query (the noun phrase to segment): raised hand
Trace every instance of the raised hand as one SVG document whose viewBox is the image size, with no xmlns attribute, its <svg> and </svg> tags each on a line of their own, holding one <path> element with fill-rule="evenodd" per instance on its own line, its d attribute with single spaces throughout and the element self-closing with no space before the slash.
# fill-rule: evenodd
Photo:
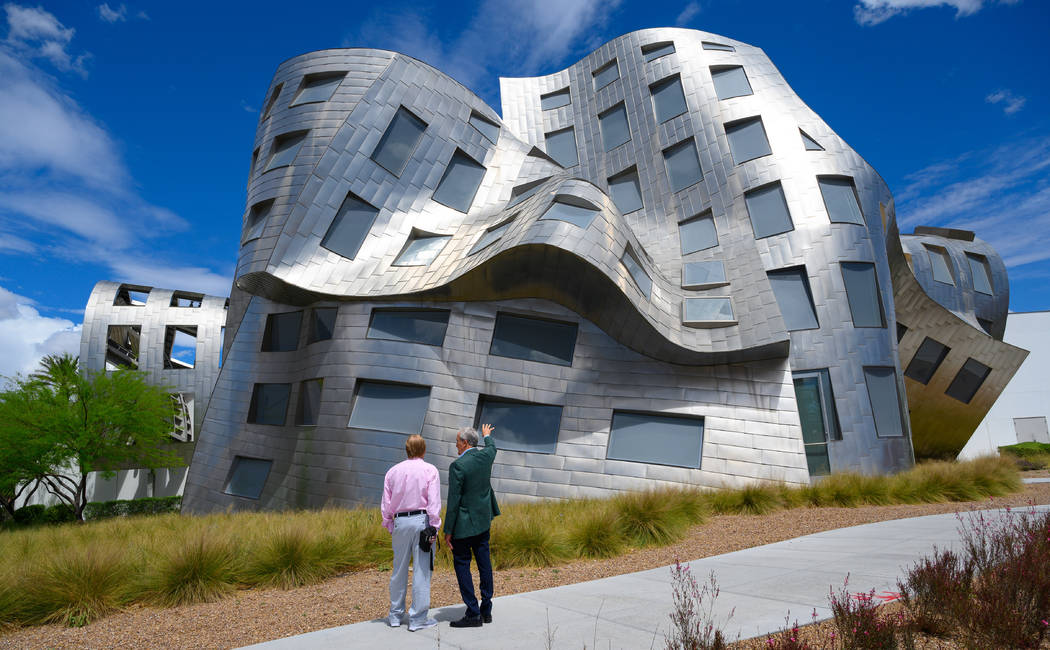
<svg viewBox="0 0 1050 650">
<path fill-rule="evenodd" d="M 482 424 L 482 429 L 483 437 L 486 437 L 490 435 L 495 428 L 490 424 Z"/>
</svg>

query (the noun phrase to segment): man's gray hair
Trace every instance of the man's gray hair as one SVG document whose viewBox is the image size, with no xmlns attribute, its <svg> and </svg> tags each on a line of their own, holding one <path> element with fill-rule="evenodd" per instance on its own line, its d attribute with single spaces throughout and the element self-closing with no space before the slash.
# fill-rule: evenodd
<svg viewBox="0 0 1050 650">
<path fill-rule="evenodd" d="M 476 447 L 478 443 L 479 439 L 478 433 L 476 429 L 472 427 L 462 427 L 457 433 L 457 437 L 462 439 L 467 444 L 472 447 Z"/>
</svg>

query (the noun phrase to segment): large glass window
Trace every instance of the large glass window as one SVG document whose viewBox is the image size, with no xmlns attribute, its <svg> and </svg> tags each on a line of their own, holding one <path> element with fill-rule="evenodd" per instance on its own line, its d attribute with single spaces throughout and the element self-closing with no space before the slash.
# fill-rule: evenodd
<svg viewBox="0 0 1050 650">
<path fill-rule="evenodd" d="M 271 314 L 267 315 L 261 351 L 267 352 L 274 351 L 292 351 L 297 350 L 303 311 L 294 311 L 285 313 Z"/>
<path fill-rule="evenodd" d="M 865 380 L 874 417 L 876 429 L 876 435 L 881 438 L 904 436 L 904 427 L 895 371 L 893 367 L 864 367 Z"/>
<path fill-rule="evenodd" d="M 951 349 L 931 338 L 926 337 L 905 370 L 905 376 L 927 385 Z"/>
<path fill-rule="evenodd" d="M 246 222 L 246 234 L 243 241 L 249 241 L 258 238 L 262 233 L 264 229 L 266 221 L 270 214 L 274 203 L 274 198 L 258 202 L 251 207 Z"/>
<path fill-rule="evenodd" d="M 830 221 L 864 225 L 864 219 L 861 211 L 852 179 L 839 177 L 818 177 L 818 183 L 829 217 Z"/>
<path fill-rule="evenodd" d="M 855 327 L 885 327 L 885 321 L 881 303 L 874 264 L 858 262 L 841 262 L 841 267 L 848 300 Z"/>
<path fill-rule="evenodd" d="M 679 223 L 680 244 L 683 255 L 707 249 L 718 245 L 718 238 L 712 213 L 708 211 Z"/>
<path fill-rule="evenodd" d="M 969 357 L 958 372 L 946 391 L 946 394 L 964 403 L 969 403 L 972 399 L 989 374 L 991 369 L 987 366 Z"/>
<path fill-rule="evenodd" d="M 412 310 L 402 309 L 373 309 L 367 334 L 367 338 L 393 340 L 439 346 L 443 344 L 450 315 L 449 310 L 429 309 Z"/>
<path fill-rule="evenodd" d="M 287 408 L 292 384 L 282 383 L 256 383 L 254 385 L 247 419 L 248 423 L 283 426 L 285 423 Z"/>
<path fill-rule="evenodd" d="M 754 94 L 743 68 L 739 66 L 717 66 L 711 68 L 712 77 L 717 97 L 721 100 Z"/>
<path fill-rule="evenodd" d="M 273 145 L 272 154 L 265 171 L 267 171 L 281 167 L 291 165 L 294 160 L 307 136 L 308 131 L 300 131 L 277 136 L 274 140 Z"/>
<path fill-rule="evenodd" d="M 614 203 L 621 213 L 626 214 L 641 209 L 643 205 L 637 168 L 633 167 L 608 179 L 610 193 Z"/>
<path fill-rule="evenodd" d="M 609 151 L 627 142 L 631 139 L 629 124 L 625 107 L 622 102 L 599 115 L 600 130 L 602 135 L 604 150 Z"/>
<path fill-rule="evenodd" d="M 934 280 L 940 282 L 954 285 L 954 278 L 951 261 L 948 253 L 944 248 L 928 245 L 924 245 L 927 251 L 930 262 L 932 267 Z"/>
<path fill-rule="evenodd" d="M 165 369 L 194 369 L 197 349 L 197 326 L 165 326 L 165 342 L 163 363 Z"/>
<path fill-rule="evenodd" d="M 472 111 L 468 122 L 472 126 L 487 139 L 493 143 L 497 143 L 500 132 L 500 127 L 496 124 L 486 118 L 476 111 Z"/>
<path fill-rule="evenodd" d="M 727 280 L 723 261 L 705 261 L 703 262 L 690 262 L 683 265 L 682 287 L 689 289 L 706 289 L 729 284 Z"/>
<path fill-rule="evenodd" d="M 560 90 L 541 95 L 541 110 L 549 110 L 570 104 L 570 89 L 567 87 Z"/>
<path fill-rule="evenodd" d="M 310 310 L 310 318 L 308 327 L 307 344 L 324 340 L 328 340 L 333 338 L 338 311 L 338 307 L 318 307 Z"/>
<path fill-rule="evenodd" d="M 686 112 L 687 107 L 680 76 L 676 75 L 653 84 L 649 87 L 652 98 L 656 122 L 662 123 Z"/>
<path fill-rule="evenodd" d="M 372 154 L 370 158 L 396 176 L 400 176 L 405 166 L 415 150 L 427 127 L 425 122 L 403 107 L 400 107 L 394 116 Z"/>
<path fill-rule="evenodd" d="M 550 219 L 566 221 L 582 228 L 587 228 L 597 213 L 597 208 L 580 205 L 566 202 L 572 198 L 560 197 L 556 199 L 542 216 L 541 219 Z"/>
<path fill-rule="evenodd" d="M 347 194 L 321 243 L 322 247 L 349 259 L 354 259 L 369 232 L 379 210 L 355 196 L 351 194 Z"/>
<path fill-rule="evenodd" d="M 430 396 L 430 387 L 417 385 L 386 383 L 367 380 L 358 380 L 348 427 L 411 434 L 417 434 L 421 432 Z"/>
<path fill-rule="evenodd" d="M 425 266 L 430 264 L 444 248 L 451 236 L 436 235 L 414 230 L 405 246 L 393 263 L 394 266 Z"/>
<path fill-rule="evenodd" d="M 345 76 L 345 71 L 336 73 L 322 73 L 305 75 L 299 90 L 292 102 L 291 106 L 309 103 L 329 101 Z"/>
<path fill-rule="evenodd" d="M 577 324 L 529 317 L 501 312 L 497 314 L 490 351 L 492 355 L 514 358 L 566 366 L 571 366 L 577 334 Z"/>
<path fill-rule="evenodd" d="M 519 451 L 552 454 L 556 450 L 562 410 L 561 406 L 521 402 L 486 396 L 480 396 L 476 421 L 476 426 L 483 424 L 492 424 L 498 435 L 498 443 L 501 450 Z"/>
<path fill-rule="evenodd" d="M 629 247 L 627 247 L 621 259 L 622 262 L 641 292 L 646 298 L 650 297 L 652 286 L 652 281 L 638 260 L 633 250 Z"/>
<path fill-rule="evenodd" d="M 749 191 L 745 195 L 745 201 L 756 238 L 762 238 L 793 230 L 793 225 L 780 181 L 772 184 Z"/>
<path fill-rule="evenodd" d="M 688 298 L 683 301 L 683 322 L 688 325 L 732 324 L 735 320 L 730 298 L 726 297 L 713 297 L 711 298 Z"/>
<path fill-rule="evenodd" d="M 614 411 L 610 431 L 606 457 L 610 459 L 694 468 L 700 468 L 704 421 L 702 417 L 677 416 L 651 413 L 639 413 Z"/>
<path fill-rule="evenodd" d="M 597 70 L 593 73 L 594 89 L 596 91 L 606 86 L 619 78 L 619 73 L 616 58 Z"/>
<path fill-rule="evenodd" d="M 811 476 L 830 474 L 830 465 L 828 453 L 828 441 L 841 439 L 841 434 L 828 369 L 819 369 L 814 371 L 794 372 L 793 379 L 809 472 Z"/>
<path fill-rule="evenodd" d="M 994 294 L 989 266 L 987 259 L 983 256 L 971 253 L 966 253 L 971 272 L 974 289 L 978 292 L 990 295 Z"/>
<path fill-rule="evenodd" d="M 641 51 L 646 62 L 652 61 L 675 52 L 675 47 L 673 42 L 661 42 L 642 46 Z"/>
<path fill-rule="evenodd" d="M 461 212 L 468 212 L 477 191 L 484 177 L 486 168 L 462 151 L 457 149 L 443 175 L 433 195 L 433 199 L 438 202 Z"/>
<path fill-rule="evenodd" d="M 302 426 L 313 426 L 317 424 L 320 410 L 321 399 L 321 395 L 323 384 L 323 380 L 319 378 L 304 381 L 300 383 L 299 398 L 296 417 L 296 424 Z"/>
<path fill-rule="evenodd" d="M 545 139 L 547 154 L 563 167 L 568 168 L 572 167 L 578 164 L 578 151 L 574 128 L 571 127 L 561 130 L 545 134 Z"/>
<path fill-rule="evenodd" d="M 768 277 L 786 326 L 787 330 L 791 331 L 817 328 L 819 326 L 808 277 L 805 266 L 790 268 L 767 272 Z"/>
<path fill-rule="evenodd" d="M 272 460 L 252 458 L 237 455 L 234 459 L 224 489 L 224 493 L 235 496 L 253 499 L 258 499 L 260 496 L 272 466 Z"/>
<path fill-rule="evenodd" d="M 491 227 L 486 230 L 470 250 L 468 255 L 473 255 L 487 247 L 502 237 L 509 228 L 517 215 L 515 215 L 500 223 Z"/>
<path fill-rule="evenodd" d="M 771 150 L 769 145 L 761 118 L 750 118 L 726 125 L 726 131 L 731 151 L 735 164 L 739 164 L 760 157 L 771 154 Z"/>
<path fill-rule="evenodd" d="M 703 177 L 694 140 L 690 138 L 662 151 L 672 191 L 676 192 L 686 188 L 700 181 Z"/>
</svg>

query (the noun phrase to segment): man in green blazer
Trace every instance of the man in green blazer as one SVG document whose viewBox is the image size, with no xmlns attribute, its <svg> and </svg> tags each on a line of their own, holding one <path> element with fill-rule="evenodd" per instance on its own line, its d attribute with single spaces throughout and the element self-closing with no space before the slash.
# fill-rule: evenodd
<svg viewBox="0 0 1050 650">
<path fill-rule="evenodd" d="M 484 447 L 478 448 L 478 431 L 469 427 L 457 431 L 456 445 L 459 456 L 450 466 L 446 514 L 443 528 L 446 544 L 452 552 L 455 571 L 461 595 L 467 609 L 463 618 L 450 623 L 451 627 L 479 627 L 484 623 L 491 623 L 493 580 L 489 549 L 489 533 L 492 518 L 500 513 L 490 482 L 491 470 L 497 450 L 495 442 L 490 436 L 493 430 L 491 424 L 482 424 Z M 480 607 L 476 598 L 470 568 L 472 553 L 479 569 L 481 598 Z"/>
</svg>

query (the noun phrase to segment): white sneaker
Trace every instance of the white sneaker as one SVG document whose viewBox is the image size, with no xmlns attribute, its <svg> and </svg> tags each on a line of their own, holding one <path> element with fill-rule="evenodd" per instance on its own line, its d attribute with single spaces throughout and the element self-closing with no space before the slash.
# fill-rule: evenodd
<svg viewBox="0 0 1050 650">
<path fill-rule="evenodd" d="M 423 623 L 417 624 L 409 624 L 409 632 L 415 632 L 421 630 L 430 628 L 436 626 L 438 623 L 438 621 L 432 618 L 428 618 Z"/>
<path fill-rule="evenodd" d="M 401 626 L 401 622 L 400 617 L 388 616 L 386 620 L 390 627 L 397 627 Z"/>
</svg>

